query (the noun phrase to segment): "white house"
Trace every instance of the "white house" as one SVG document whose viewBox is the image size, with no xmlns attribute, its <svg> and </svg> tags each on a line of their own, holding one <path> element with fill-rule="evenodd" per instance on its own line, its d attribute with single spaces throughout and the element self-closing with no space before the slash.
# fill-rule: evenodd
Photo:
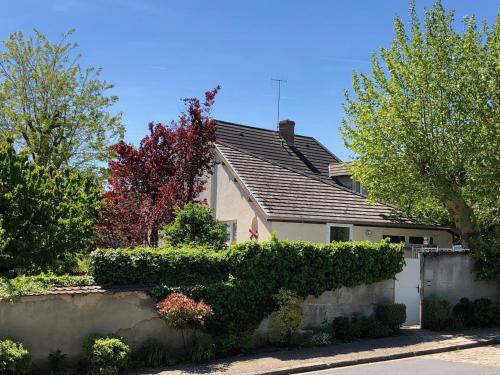
<svg viewBox="0 0 500 375">
<path fill-rule="evenodd" d="M 449 228 L 427 225 L 409 220 L 394 219 L 391 207 L 380 204 L 368 204 L 363 187 L 351 180 L 349 174 L 341 160 L 313 138 L 294 134 L 295 122 L 288 120 L 279 122 L 279 130 L 275 131 L 218 121 L 215 150 L 217 163 L 201 198 L 207 200 L 217 218 L 227 224 L 230 235 L 229 242 L 240 242 L 256 237 L 260 240 L 268 239 L 274 231 L 280 239 L 320 242 L 356 240 L 378 241 L 388 236 L 392 242 L 403 242 L 408 245 L 429 244 L 448 248 L 452 247 L 453 235 Z"/>
</svg>

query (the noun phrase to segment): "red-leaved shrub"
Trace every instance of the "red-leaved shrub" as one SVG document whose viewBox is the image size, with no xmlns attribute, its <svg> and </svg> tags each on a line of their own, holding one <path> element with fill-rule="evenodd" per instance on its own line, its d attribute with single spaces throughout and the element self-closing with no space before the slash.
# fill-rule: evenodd
<svg viewBox="0 0 500 375">
<path fill-rule="evenodd" d="M 156 304 L 156 309 L 158 313 L 171 327 L 181 329 L 193 328 L 194 329 L 202 327 L 204 325 L 205 319 L 213 315 L 213 309 L 202 300 L 197 302 L 181 293 L 174 292 L 168 296 L 162 301 Z"/>
</svg>

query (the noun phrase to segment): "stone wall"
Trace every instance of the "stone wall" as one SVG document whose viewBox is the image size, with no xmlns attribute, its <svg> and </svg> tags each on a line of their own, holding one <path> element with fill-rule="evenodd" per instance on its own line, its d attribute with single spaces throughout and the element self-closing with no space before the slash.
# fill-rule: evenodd
<svg viewBox="0 0 500 375">
<path fill-rule="evenodd" d="M 473 269 L 474 263 L 469 254 L 465 253 L 448 253 L 429 254 L 425 254 L 423 258 L 422 282 L 423 294 L 423 298 L 438 298 L 445 299 L 454 304 L 464 297 L 471 299 L 484 298 L 490 298 L 495 304 L 500 304 L 500 287 L 499 283 L 481 281 L 477 280 Z"/>
<path fill-rule="evenodd" d="M 302 306 L 305 316 L 303 328 L 309 330 L 320 328 L 325 321 L 330 323 L 336 316 L 351 316 L 354 314 L 360 314 L 366 316 L 370 316 L 374 314 L 374 309 L 377 304 L 394 302 L 394 281 L 393 279 L 366 285 L 362 285 L 351 288 L 344 287 L 331 291 L 326 291 L 317 297 L 313 296 L 308 296 L 305 300 Z M 256 339 L 258 343 L 264 343 L 271 342 L 277 339 L 278 333 L 272 324 L 269 318 L 265 318 L 261 323 L 256 331 Z"/>
<path fill-rule="evenodd" d="M 13 302 L 0 302 L 0 338 L 9 337 L 20 341 L 26 345 L 30 351 L 34 363 L 40 365 L 47 361 L 47 355 L 52 351 L 60 349 L 67 355 L 69 360 L 75 361 L 82 355 L 82 345 L 85 337 L 93 333 L 106 334 L 116 334 L 124 337 L 126 341 L 132 348 L 136 348 L 148 338 L 154 338 L 175 349 L 182 346 L 182 338 L 178 331 L 168 328 L 166 324 L 159 319 L 153 307 L 154 301 L 144 292 L 128 292 L 75 294 L 63 294 L 32 296 L 25 296 Z"/>
<path fill-rule="evenodd" d="M 81 357 L 84 338 L 92 333 L 107 334 L 116 334 L 123 337 L 133 349 L 139 347 L 146 339 L 155 339 L 167 345 L 173 350 L 180 350 L 182 346 L 182 338 L 180 332 L 170 328 L 159 319 L 154 309 L 154 301 L 145 291 L 121 291 L 119 292 L 40 295 L 22 297 L 12 302 L 0 302 L 0 338 L 9 337 L 20 341 L 28 347 L 36 365 L 43 367 L 50 352 L 59 349 L 68 355 L 69 360 L 75 361 Z M 330 320 L 339 315 L 349 315 L 353 313 L 372 314 L 376 303 L 392 303 L 394 296 L 394 280 L 388 280 L 382 282 L 350 288 L 340 288 L 334 291 L 328 291 L 317 297 L 309 296 L 303 305 L 306 318 L 304 328 L 319 327 L 325 319 Z M 266 343 L 274 331 L 271 322 L 266 318 L 255 332 L 255 344 Z"/>
</svg>

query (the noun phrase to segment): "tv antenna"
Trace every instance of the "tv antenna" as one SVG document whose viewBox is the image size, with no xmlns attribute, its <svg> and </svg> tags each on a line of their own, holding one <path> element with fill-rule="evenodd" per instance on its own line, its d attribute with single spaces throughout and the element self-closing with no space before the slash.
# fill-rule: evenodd
<svg viewBox="0 0 500 375">
<path fill-rule="evenodd" d="M 270 79 L 273 81 L 277 82 L 278 90 L 277 109 L 277 121 L 276 125 L 277 127 L 279 126 L 280 116 L 280 105 L 281 91 L 281 87 L 282 83 L 287 83 L 287 81 L 283 79 L 275 78 L 277 79 Z"/>
</svg>

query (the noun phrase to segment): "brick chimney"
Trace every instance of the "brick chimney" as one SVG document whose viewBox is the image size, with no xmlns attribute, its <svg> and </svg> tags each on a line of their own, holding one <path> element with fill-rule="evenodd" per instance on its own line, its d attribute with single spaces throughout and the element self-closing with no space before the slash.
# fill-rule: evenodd
<svg viewBox="0 0 500 375">
<path fill-rule="evenodd" d="M 293 144 L 294 142 L 294 132 L 295 122 L 291 120 L 287 119 L 288 120 L 283 120 L 279 121 L 279 135 L 289 144 Z"/>
</svg>

